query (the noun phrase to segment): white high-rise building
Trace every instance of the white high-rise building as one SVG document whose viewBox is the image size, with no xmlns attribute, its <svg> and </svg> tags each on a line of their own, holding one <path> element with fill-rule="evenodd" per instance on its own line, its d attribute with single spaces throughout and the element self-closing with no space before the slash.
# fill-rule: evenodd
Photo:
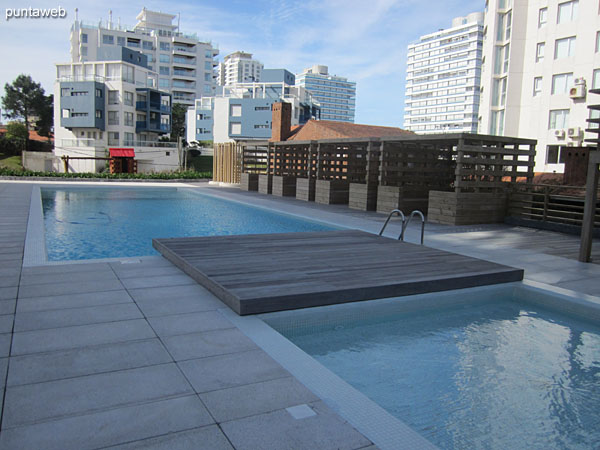
<svg viewBox="0 0 600 450">
<path fill-rule="evenodd" d="M 302 87 L 311 93 L 321 106 L 321 120 L 341 121 L 354 123 L 355 116 L 356 83 L 348 80 L 347 78 L 328 74 L 328 66 L 320 65 L 316 65 L 306 69 L 301 73 L 296 75 L 296 86 Z"/>
<path fill-rule="evenodd" d="M 133 27 L 127 27 L 113 22 L 112 13 L 108 21 L 92 24 L 79 21 L 77 17 L 71 29 L 71 62 L 99 61 L 103 49 L 118 46 L 126 47 L 141 52 L 148 57 L 149 68 L 159 74 L 158 88 L 171 93 L 174 102 L 192 106 L 195 99 L 205 95 L 214 95 L 216 86 L 216 74 L 214 70 L 218 64 L 215 58 L 219 51 L 209 42 L 200 41 L 196 34 L 187 34 L 179 31 L 179 26 L 172 23 L 178 16 L 159 12 L 150 11 L 144 8 L 137 16 L 138 23 Z"/>
<path fill-rule="evenodd" d="M 259 61 L 252 59 L 252 54 L 238 51 L 225 57 L 223 62 L 219 64 L 218 82 L 222 86 L 233 86 L 239 83 L 245 83 L 260 82 L 263 66 Z"/>
<path fill-rule="evenodd" d="M 403 128 L 421 134 L 456 132 L 477 132 L 477 127 L 483 35 L 483 13 L 478 12 L 453 19 L 451 28 L 442 30 L 423 36 L 416 42 L 409 45 L 408 50 L 404 122 Z"/>
<path fill-rule="evenodd" d="M 538 139 L 535 171 L 552 172 L 564 172 L 564 166 L 561 162 L 561 155 L 570 146 L 582 145 L 586 123 L 589 113 L 586 106 L 587 88 L 600 88 L 600 13 L 598 2 L 571 0 L 487 0 L 486 5 L 485 26 L 479 132 L 483 133 Z"/>
</svg>

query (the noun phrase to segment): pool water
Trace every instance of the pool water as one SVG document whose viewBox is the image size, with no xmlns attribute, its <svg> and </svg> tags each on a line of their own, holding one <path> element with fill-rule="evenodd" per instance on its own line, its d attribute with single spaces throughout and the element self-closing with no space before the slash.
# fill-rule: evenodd
<svg viewBox="0 0 600 450">
<path fill-rule="evenodd" d="M 150 243 L 153 238 L 294 232 L 328 230 L 335 228 L 318 223 L 200 194 L 189 189 L 163 188 L 45 188 L 41 189 L 47 256 L 50 261 L 144 256 L 157 254 Z"/>
<path fill-rule="evenodd" d="M 597 449 L 600 442 L 600 326 L 508 298 L 491 301 L 374 317 L 357 320 L 327 320 L 322 323 L 270 324 L 303 350 L 434 444 L 445 449 Z"/>
</svg>

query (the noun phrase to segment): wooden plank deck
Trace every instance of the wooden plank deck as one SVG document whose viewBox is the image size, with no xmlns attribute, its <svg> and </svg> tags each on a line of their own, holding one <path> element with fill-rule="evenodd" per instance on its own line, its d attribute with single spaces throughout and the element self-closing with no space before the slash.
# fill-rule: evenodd
<svg viewBox="0 0 600 450">
<path fill-rule="evenodd" d="M 421 293 L 463 288 L 523 280 L 523 270 L 439 250 L 395 240 L 356 230 L 336 231 L 161 239 L 153 239 L 153 246 L 165 257 L 213 293 L 238 314 L 243 315 Z"/>
</svg>

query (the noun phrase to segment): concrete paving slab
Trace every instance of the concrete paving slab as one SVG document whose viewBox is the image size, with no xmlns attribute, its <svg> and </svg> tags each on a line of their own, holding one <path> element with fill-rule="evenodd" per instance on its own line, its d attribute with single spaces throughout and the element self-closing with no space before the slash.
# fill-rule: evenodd
<svg viewBox="0 0 600 450">
<path fill-rule="evenodd" d="M 0 314 L 14 314 L 16 305 L 16 299 L 12 299 L 14 300 L 0 300 Z"/>
<path fill-rule="evenodd" d="M 197 312 L 213 311 L 225 306 L 222 302 L 207 292 L 206 296 L 199 296 L 168 298 L 145 300 L 136 300 L 136 303 L 146 317 L 153 317 L 167 315 L 181 314 Z"/>
<path fill-rule="evenodd" d="M 372 444 L 347 423 L 334 413 L 320 401 L 310 405 L 317 415 L 303 419 L 294 419 L 286 410 L 280 410 L 220 424 L 226 435 L 238 450 L 252 449 L 271 450 L 312 450 L 317 448 L 321 450 L 336 449 L 358 449 Z"/>
<path fill-rule="evenodd" d="M 9 276 L 14 275 L 19 276 L 21 272 L 21 267 L 13 266 L 15 267 L 1 267 L 0 270 L 0 276 Z"/>
<path fill-rule="evenodd" d="M 181 272 L 178 274 L 162 275 L 150 277 L 126 278 L 121 279 L 121 283 L 128 289 L 143 288 L 155 287 L 174 286 L 196 284 L 196 281 Z"/>
<path fill-rule="evenodd" d="M 128 289 L 129 293 L 136 301 L 141 300 L 160 300 L 180 298 L 189 298 L 191 297 L 211 295 L 206 289 L 196 284 L 191 284 L 187 285 L 173 286 L 133 289 Z"/>
<path fill-rule="evenodd" d="M 135 368 L 167 363 L 173 360 L 159 340 L 155 338 L 146 340 L 125 342 L 54 352 L 12 357 L 7 383 L 11 386 L 43 382 Z"/>
<path fill-rule="evenodd" d="M 97 271 L 91 271 L 75 272 L 71 271 L 60 273 L 52 273 L 29 275 L 22 275 L 21 280 L 21 286 L 31 286 L 45 284 L 66 283 L 70 283 L 74 281 L 78 283 L 99 280 L 113 283 L 119 280 L 117 277 L 109 266 L 107 266 Z"/>
<path fill-rule="evenodd" d="M 169 266 L 162 265 L 157 267 L 155 267 L 144 265 L 140 267 L 136 267 L 137 265 L 124 265 L 112 266 L 113 270 L 121 280 L 132 278 L 164 276 L 179 275 L 183 275 L 182 271 L 173 265 Z"/>
<path fill-rule="evenodd" d="M 223 422 L 273 411 L 297 405 L 315 402 L 319 400 L 315 395 L 293 377 L 283 378 L 200 394 L 200 397 L 205 405 L 218 422 Z"/>
<path fill-rule="evenodd" d="M 192 333 L 220 329 L 234 328 L 233 324 L 216 311 L 191 313 L 148 318 L 148 321 L 158 336 L 162 337 Z"/>
<path fill-rule="evenodd" d="M 205 427 L 177 433 L 170 433 L 166 435 L 150 439 L 143 440 L 110 448 L 113 450 L 133 450 L 137 449 L 150 450 L 170 450 L 174 449 L 181 450 L 233 450 L 233 448 L 218 426 L 213 425 Z"/>
<path fill-rule="evenodd" d="M 11 300 L 16 298 L 17 296 L 18 287 L 16 286 L 12 286 L 14 287 L 0 287 L 0 300 Z"/>
<path fill-rule="evenodd" d="M 153 338 L 155 334 L 145 320 L 141 319 L 134 320 L 59 328 L 55 329 L 42 330 L 14 333 L 12 355 L 19 355 L 86 347 L 88 346 Z"/>
<path fill-rule="evenodd" d="M 102 292 L 80 293 L 52 296 L 25 298 L 20 297 L 17 307 L 17 313 L 38 311 L 57 310 L 62 310 L 68 308 L 90 307 L 94 306 L 120 304 L 121 303 L 133 303 L 132 299 L 129 295 L 126 290 L 116 290 L 114 291 Z"/>
<path fill-rule="evenodd" d="M 10 352 L 11 344 L 11 335 L 12 334 L 9 333 L 5 334 L 0 334 L 0 357 L 8 357 Z"/>
<path fill-rule="evenodd" d="M 71 273 L 94 272 L 98 272 L 106 270 L 111 266 L 106 263 L 93 263 L 87 262 L 85 263 L 60 264 L 50 265 L 27 267 L 23 267 L 22 272 L 23 276 Z"/>
<path fill-rule="evenodd" d="M 121 321 L 123 320 L 142 319 L 143 316 L 136 305 L 132 302 L 128 303 L 109 305 L 44 311 L 28 312 L 22 312 L 17 315 L 15 321 L 15 332 L 28 331 L 98 323 Z"/>
<path fill-rule="evenodd" d="M 6 392 L 2 428 L 7 428 L 26 425 L 55 418 L 77 415 L 112 408 L 174 397 L 192 393 L 191 387 L 175 364 L 167 364 L 93 375 L 62 380 L 18 386 L 8 386 Z"/>
<path fill-rule="evenodd" d="M 258 350 L 258 346 L 236 328 L 231 328 L 204 332 L 165 337 L 162 341 L 169 351 L 175 361 L 179 361 L 240 352 L 251 350 Z"/>
<path fill-rule="evenodd" d="M 291 375 L 262 350 L 238 353 L 204 358 L 179 362 L 178 364 L 194 388 L 198 393 L 206 392 L 286 377 Z"/>
<path fill-rule="evenodd" d="M 8 358 L 0 358 L 0 389 L 4 389 L 4 388 L 6 384 L 6 378 L 8 366 Z"/>
<path fill-rule="evenodd" d="M 532 280 L 541 282 L 549 284 L 556 284 L 568 281 L 580 280 L 586 278 L 586 275 L 581 273 L 577 271 L 566 270 L 558 271 L 550 271 L 531 273 L 528 274 L 527 278 Z"/>
<path fill-rule="evenodd" d="M 13 329 L 13 325 L 14 315 L 12 314 L 9 314 L 5 315 L 0 315 L 0 333 L 11 333 Z"/>
<path fill-rule="evenodd" d="M 0 448 L 13 449 L 36 449 L 55 450 L 76 449 L 84 450 L 101 448 L 172 433 L 214 423 L 198 397 L 193 395 L 147 403 L 45 422 L 23 427 L 4 429 L 0 435 Z"/>
<path fill-rule="evenodd" d="M 50 283 L 35 285 L 20 286 L 19 297 L 43 297 L 55 295 L 60 295 L 91 292 L 104 292 L 123 289 L 123 286 L 118 279 L 106 280 L 98 279 L 82 281 L 77 280 L 77 276 L 73 276 L 71 282 Z"/>
<path fill-rule="evenodd" d="M 557 286 L 568 289 L 596 296 L 600 296 L 600 280 L 593 278 L 592 279 L 588 278 L 589 279 L 563 282 L 557 283 Z"/>
<path fill-rule="evenodd" d="M 19 279 L 20 277 L 17 273 L 16 275 L 0 276 L 0 287 L 9 287 L 18 286 L 19 284 Z"/>
</svg>

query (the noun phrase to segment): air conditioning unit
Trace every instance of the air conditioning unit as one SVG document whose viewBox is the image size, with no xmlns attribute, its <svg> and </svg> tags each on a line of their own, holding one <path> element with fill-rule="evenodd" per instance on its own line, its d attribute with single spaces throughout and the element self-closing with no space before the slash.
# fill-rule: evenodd
<svg viewBox="0 0 600 450">
<path fill-rule="evenodd" d="M 575 140 L 579 140 L 581 137 L 581 128 L 577 127 L 573 127 L 575 128 L 568 128 L 567 133 L 568 137 L 571 139 Z"/>
<path fill-rule="evenodd" d="M 554 136 L 559 139 L 564 139 L 565 137 L 565 130 L 561 129 L 558 129 L 554 130 Z"/>
<path fill-rule="evenodd" d="M 586 94 L 585 84 L 577 84 L 570 88 L 569 93 L 570 98 L 574 99 L 578 99 L 585 98 Z"/>
</svg>

